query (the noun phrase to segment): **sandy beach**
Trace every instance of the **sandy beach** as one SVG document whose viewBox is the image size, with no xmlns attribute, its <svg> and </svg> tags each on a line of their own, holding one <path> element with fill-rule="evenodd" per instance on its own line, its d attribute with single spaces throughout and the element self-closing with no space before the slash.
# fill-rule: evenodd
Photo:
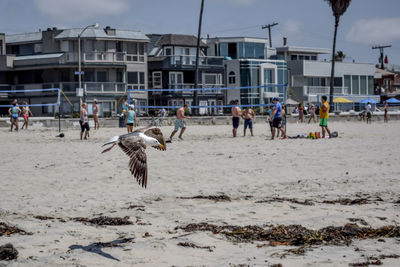
<svg viewBox="0 0 400 267">
<path fill-rule="evenodd" d="M 370 125 L 359 122 L 332 122 L 329 127 L 340 134 L 338 138 L 313 140 L 305 139 L 270 140 L 269 124 L 255 124 L 255 137 L 242 137 L 243 125 L 239 129 L 239 138 L 231 138 L 231 126 L 188 126 L 183 141 L 174 140 L 164 152 L 147 148 L 149 173 L 147 189 L 140 188 L 128 170 L 128 157 L 117 147 L 103 155 L 101 145 L 111 137 L 126 133 L 124 128 L 106 128 L 91 132 L 89 140 L 81 142 L 78 129 L 64 130 L 65 138 L 56 138 L 58 131 L 53 128 L 31 127 L 27 131 L 9 132 L 9 128 L 0 128 L 1 183 L 0 190 L 0 221 L 28 232 L 0 236 L 0 246 L 10 242 L 19 252 L 18 259 L 8 262 L 0 260 L 0 266 L 237 266 L 271 266 L 279 263 L 283 266 L 340 266 L 371 261 L 368 257 L 400 254 L 400 238 L 370 238 L 353 240 L 349 245 L 313 245 L 300 255 L 287 252 L 296 246 L 276 245 L 263 241 L 245 242 L 232 241 L 224 235 L 207 231 L 185 231 L 179 228 L 192 223 L 207 223 L 220 226 L 232 225 L 236 226 L 299 225 L 315 230 L 330 226 L 343 226 L 349 223 L 375 228 L 400 224 L 400 152 L 400 121 L 391 121 L 387 124 L 377 123 Z M 75 218 L 95 218 L 100 216 L 121 217 L 129 216 L 130 225 L 99 226 Z M 293 136 L 319 130 L 318 124 L 288 124 L 288 135 Z M 383 266 L 400 266 L 400 258 L 380 257 Z M 165 137 L 170 135 L 173 127 L 161 127 Z M 339 203 L 344 199 L 348 199 L 348 203 Z"/>
</svg>

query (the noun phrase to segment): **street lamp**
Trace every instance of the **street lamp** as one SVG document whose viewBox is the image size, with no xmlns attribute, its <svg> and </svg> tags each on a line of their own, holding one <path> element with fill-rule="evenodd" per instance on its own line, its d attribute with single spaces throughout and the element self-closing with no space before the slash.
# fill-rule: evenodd
<svg viewBox="0 0 400 267">
<path fill-rule="evenodd" d="M 78 35 L 78 73 L 79 89 L 83 88 L 82 87 L 82 83 L 81 78 L 82 74 L 81 67 L 81 44 L 80 46 L 81 40 L 81 36 L 84 32 L 87 29 L 92 27 L 93 28 L 97 29 L 99 26 L 97 23 L 95 24 L 86 26 Z M 86 102 L 86 91 L 84 88 L 83 93 L 83 102 Z"/>
</svg>

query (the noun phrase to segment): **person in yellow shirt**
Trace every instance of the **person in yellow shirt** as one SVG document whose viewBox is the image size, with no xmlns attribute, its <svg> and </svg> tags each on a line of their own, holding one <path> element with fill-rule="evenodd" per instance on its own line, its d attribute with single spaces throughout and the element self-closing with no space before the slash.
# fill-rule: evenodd
<svg viewBox="0 0 400 267">
<path fill-rule="evenodd" d="M 327 131 L 329 135 L 330 138 L 332 138 L 331 132 L 330 131 L 328 127 L 329 111 L 330 107 L 328 102 L 327 101 L 327 96 L 322 96 L 321 99 L 322 103 L 321 107 L 319 111 L 320 123 L 320 125 L 322 129 L 322 138 L 325 138 L 325 131 Z"/>
</svg>

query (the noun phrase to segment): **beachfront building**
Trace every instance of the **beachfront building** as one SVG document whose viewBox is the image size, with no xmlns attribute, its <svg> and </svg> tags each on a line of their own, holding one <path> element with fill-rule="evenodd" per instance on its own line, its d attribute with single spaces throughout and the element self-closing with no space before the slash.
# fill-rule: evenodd
<svg viewBox="0 0 400 267">
<path fill-rule="evenodd" d="M 194 35 L 172 34 L 152 34 L 147 36 L 150 37 L 148 66 L 149 70 L 149 87 L 156 89 L 193 89 L 195 85 L 195 75 L 196 53 L 197 39 Z M 198 88 L 217 88 L 224 87 L 224 66 L 222 57 L 207 56 L 207 46 L 204 42 L 200 42 L 200 49 L 198 71 Z M 194 95 L 194 91 L 172 91 L 154 92 L 149 92 L 149 104 L 157 106 L 180 106 L 187 102 L 189 106 L 193 104 Z M 221 90 L 215 89 L 216 90 L 198 91 L 198 102 L 200 106 L 219 106 L 224 104 L 224 94 Z M 223 111 L 221 109 L 213 108 L 200 108 L 199 114 L 217 114 Z"/>
<path fill-rule="evenodd" d="M 16 90 L 31 89 L 60 88 L 65 94 L 61 99 L 61 113 L 68 114 L 79 112 L 79 104 L 82 97 L 78 97 L 82 92 L 86 92 L 90 114 L 93 99 L 97 98 L 99 102 L 100 116 L 111 116 L 120 112 L 122 100 L 127 98 L 127 90 L 136 88 L 143 89 L 147 88 L 147 44 L 149 40 L 147 36 L 139 31 L 123 30 L 115 29 L 108 26 L 103 29 L 95 27 L 72 29 L 65 29 L 49 28 L 44 31 L 20 34 L 0 35 L 0 85 L 2 89 Z M 13 97 L 17 98 L 21 101 L 26 100 L 30 103 L 43 104 L 56 102 L 54 94 L 45 93 L 34 96 L 15 94 L 9 94 L 0 98 L 0 103 L 8 105 Z M 146 106 L 148 101 L 147 92 L 141 92 L 132 95 L 136 104 Z M 34 115 L 53 115 L 55 111 L 53 107 L 33 107 Z M 79 61 L 78 40 L 80 40 L 81 49 L 80 58 L 83 72 L 81 86 L 82 90 L 77 90 L 79 86 L 77 73 Z"/>
<path fill-rule="evenodd" d="M 327 60 L 320 60 L 320 55 L 331 54 L 331 50 L 327 49 L 304 47 L 288 46 L 276 47 L 277 54 L 277 58 L 287 61 L 290 88 L 289 93 L 296 101 L 306 103 L 317 103 L 321 95 L 329 95 L 331 68 L 331 62 Z M 374 83 L 375 65 L 366 63 L 342 62 L 335 62 L 334 93 L 336 97 L 341 96 L 355 103 L 367 98 L 372 98 L 378 102 L 380 97 L 374 96 Z"/>
<path fill-rule="evenodd" d="M 285 85 L 287 82 L 287 71 L 286 62 L 283 60 L 271 59 L 276 56 L 276 51 L 272 48 L 268 48 L 268 40 L 263 38 L 237 37 L 216 37 L 204 39 L 209 47 L 210 55 L 225 57 L 224 63 L 226 74 L 226 83 L 228 88 L 243 87 L 243 88 L 225 91 L 227 103 L 231 103 L 235 100 L 239 100 L 240 104 L 245 105 L 270 104 L 273 97 L 278 97 L 284 100 L 285 96 Z"/>
</svg>

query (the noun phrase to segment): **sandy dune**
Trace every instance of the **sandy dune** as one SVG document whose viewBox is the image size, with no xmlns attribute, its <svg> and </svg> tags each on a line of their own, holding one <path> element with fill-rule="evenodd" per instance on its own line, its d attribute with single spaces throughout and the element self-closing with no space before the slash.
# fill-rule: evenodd
<svg viewBox="0 0 400 267">
<path fill-rule="evenodd" d="M 400 149 L 400 123 L 396 121 L 388 124 L 330 123 L 331 128 L 339 132 L 339 138 L 322 140 L 294 139 L 271 141 L 269 129 L 266 124 L 255 124 L 255 137 L 242 137 L 242 125 L 239 131 L 240 137 L 232 139 L 230 126 L 189 126 L 182 142 L 175 139 L 165 152 L 148 149 L 149 180 L 147 189 L 142 189 L 134 180 L 127 169 L 128 159 L 118 147 L 107 153 L 101 155 L 101 146 L 109 137 L 125 133 L 125 129 L 111 128 L 92 131 L 89 141 L 78 141 L 79 131 L 72 129 L 64 131 L 66 138 L 56 138 L 57 130 L 31 127 L 28 131 L 10 132 L 5 128 L 0 129 L 0 154 L 1 158 L 0 183 L 0 221 L 23 229 L 33 235 L 0 236 L 0 245 L 10 242 L 19 250 L 19 259 L 6 263 L 12 266 L 212 266 L 267 266 L 278 262 L 286 266 L 346 266 L 350 263 L 365 262 L 368 256 L 400 254 L 400 239 L 392 238 L 355 241 L 350 246 L 314 246 L 303 255 L 290 254 L 281 258 L 289 246 L 257 246 L 261 242 L 249 243 L 231 242 L 221 235 L 205 232 L 186 233 L 174 228 L 192 223 L 206 222 L 218 225 L 282 225 L 300 224 L 308 228 L 317 229 L 331 225 L 342 226 L 350 222 L 350 218 L 361 219 L 371 227 L 399 224 L 400 204 L 394 203 L 400 200 Z M 133 224 L 120 226 L 96 226 L 71 220 L 76 217 L 97 217 L 101 215 L 115 217 L 129 216 Z M 317 125 L 288 124 L 289 136 L 319 130 Z M 344 198 L 365 198 L 369 201 L 363 204 L 347 205 L 322 203 Z M 231 201 L 215 201 L 207 199 L 190 199 L 191 196 L 226 195 Z M 305 205 L 285 200 L 262 201 L 273 197 L 312 201 L 314 205 Z M 390 258 L 382 260 L 385 266 L 400 266 L 400 259 Z M 209 249 L 177 246 L 181 242 L 189 242 Z M 163 134 L 169 136 L 173 127 L 162 127 Z M 49 216 L 55 219 L 41 220 L 34 216 Z"/>
</svg>

